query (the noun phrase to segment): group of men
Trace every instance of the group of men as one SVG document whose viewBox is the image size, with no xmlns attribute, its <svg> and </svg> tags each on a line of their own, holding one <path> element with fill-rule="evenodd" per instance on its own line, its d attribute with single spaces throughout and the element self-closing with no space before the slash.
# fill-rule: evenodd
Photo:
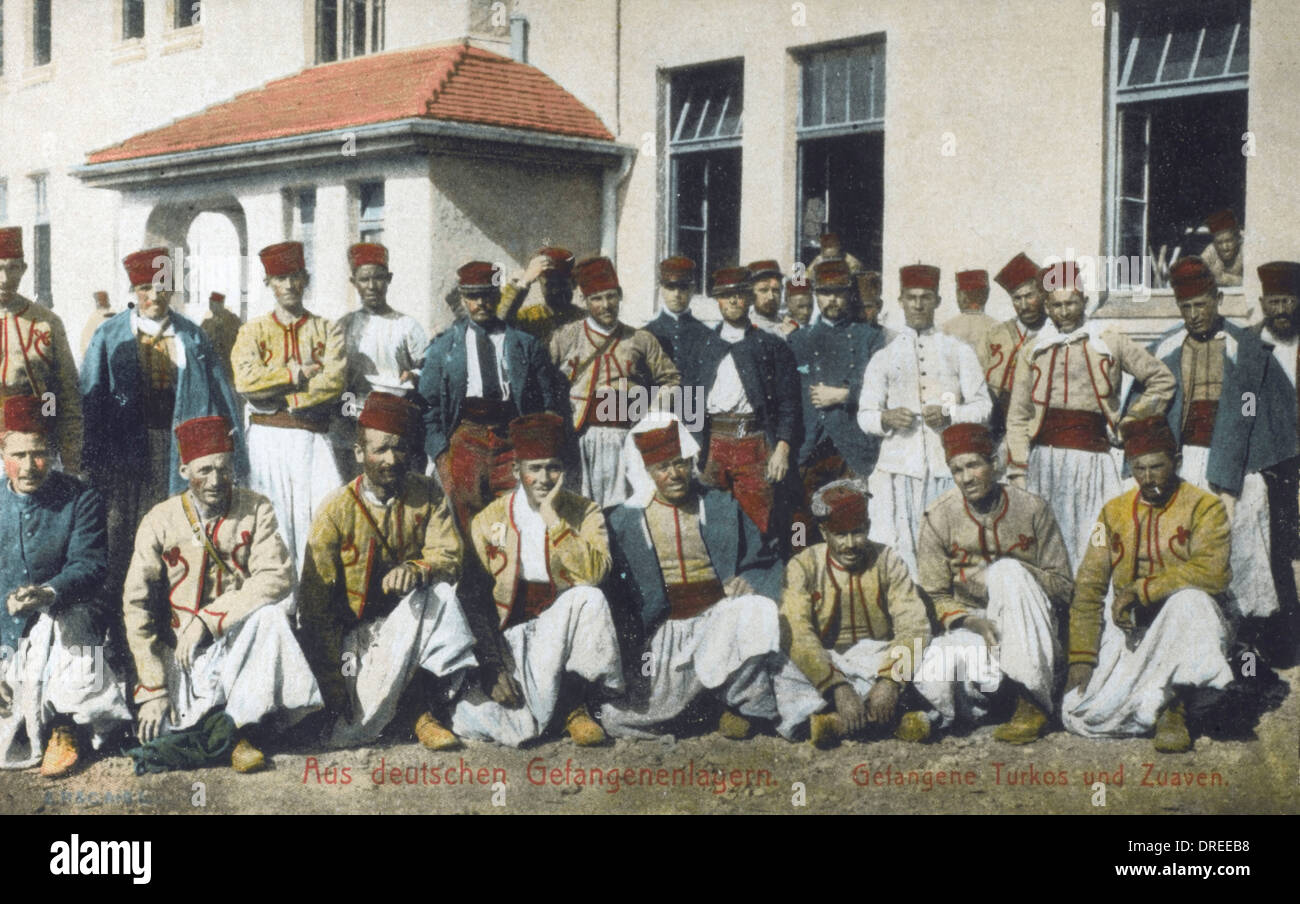
<svg viewBox="0 0 1300 904">
<path fill-rule="evenodd" d="M 1233 681 L 1228 651 L 1235 632 L 1294 606 L 1300 481 L 1296 378 L 1300 263 L 1262 265 L 1264 323 L 1244 330 L 1223 320 L 1216 271 L 1197 256 L 1176 261 L 1169 276 L 1184 324 L 1146 347 L 1086 319 L 1087 290 L 1073 261 L 1042 267 L 1019 253 L 994 276 L 1017 311 L 1005 324 L 986 318 L 987 271 L 957 274 L 959 317 L 935 329 L 942 274 L 924 263 L 900 268 L 901 330 L 878 325 L 880 283 L 829 236 L 809 269 L 787 276 L 775 259 L 720 269 L 703 280 L 721 318 L 710 328 L 691 313 L 697 265 L 683 256 L 660 262 L 660 313 L 642 330 L 621 320 L 622 289 L 612 260 L 544 247 L 515 278 L 480 260 L 459 267 L 457 320 L 430 342 L 418 321 L 389 307 L 388 250 L 362 242 L 347 252 L 361 307 L 335 323 L 304 309 L 309 276 L 300 243 L 282 242 L 259 252 L 275 310 L 241 325 L 216 298 L 202 328 L 172 308 L 168 249 L 147 248 L 124 259 L 135 302 L 93 328 L 79 375 L 60 318 L 16 292 L 25 269 L 20 230 L 0 229 L 0 437 L 7 476 L 0 488 L 0 534 L 13 552 L 0 563 L 0 767 L 35 766 L 57 778 L 130 723 L 147 759 L 224 755 L 238 772 L 262 768 L 266 742 L 293 725 L 336 747 L 370 743 L 395 721 L 435 751 L 475 738 L 516 746 L 562 729 L 579 745 L 661 734 L 705 713 L 725 738 L 744 739 L 764 725 L 824 747 L 862 733 L 920 741 L 953 724 L 996 719 L 999 741 L 1029 744 L 1053 723 L 1090 738 L 1154 733 L 1157 750 L 1188 750 L 1187 695 Z"/>
</svg>

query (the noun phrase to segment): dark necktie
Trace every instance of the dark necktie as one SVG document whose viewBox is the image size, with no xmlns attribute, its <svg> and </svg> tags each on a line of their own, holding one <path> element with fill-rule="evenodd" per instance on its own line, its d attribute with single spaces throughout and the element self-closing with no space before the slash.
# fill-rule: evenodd
<svg viewBox="0 0 1300 904">
<path fill-rule="evenodd" d="M 471 328 L 476 338 L 477 355 L 482 387 L 482 398 L 490 400 L 502 400 L 502 390 L 499 378 L 496 354 L 494 345 L 490 337 L 492 333 L 476 324 L 472 324 Z"/>
</svg>

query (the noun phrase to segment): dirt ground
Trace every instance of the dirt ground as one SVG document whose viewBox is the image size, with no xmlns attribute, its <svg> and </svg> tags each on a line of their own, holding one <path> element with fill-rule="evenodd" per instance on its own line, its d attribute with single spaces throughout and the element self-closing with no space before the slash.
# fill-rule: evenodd
<svg viewBox="0 0 1300 904">
<path fill-rule="evenodd" d="M 80 772 L 59 781 L 42 780 L 36 769 L 0 774 L 0 812 L 12 814 L 357 813 L 1219 813 L 1300 813 L 1300 667 L 1278 673 L 1291 690 L 1284 702 L 1259 720 L 1254 740 L 1222 741 L 1199 736 L 1191 753 L 1157 755 L 1148 739 L 1088 741 L 1057 730 L 1031 746 L 1014 748 L 992 740 L 990 726 L 920 746 L 897 741 L 849 742 L 829 752 L 766 735 L 738 743 L 707 734 L 674 740 L 617 742 L 605 748 L 578 749 L 566 738 L 516 750 L 471 741 L 459 752 L 433 753 L 412 742 L 338 752 L 274 751 L 271 770 L 241 776 L 224 767 L 137 777 L 127 756 L 96 758 Z"/>
</svg>

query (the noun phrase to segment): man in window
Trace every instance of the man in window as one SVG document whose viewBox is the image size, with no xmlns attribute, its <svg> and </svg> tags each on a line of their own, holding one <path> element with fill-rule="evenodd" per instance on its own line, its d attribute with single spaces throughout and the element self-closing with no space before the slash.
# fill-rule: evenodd
<svg viewBox="0 0 1300 904">
<path fill-rule="evenodd" d="M 1204 224 L 1212 235 L 1212 242 L 1201 252 L 1201 258 L 1213 274 L 1218 286 L 1241 286 L 1243 281 L 1242 233 L 1235 215 L 1229 208 L 1215 212 L 1207 217 Z"/>
<path fill-rule="evenodd" d="M 711 331 L 690 312 L 695 277 L 696 265 L 690 258 L 675 256 L 661 261 L 659 267 L 659 293 L 662 305 L 659 315 L 647 324 L 646 329 L 655 337 L 681 373 L 683 386 L 689 387 L 701 386 L 705 358 L 704 349 L 710 343 Z"/>
<path fill-rule="evenodd" d="M 989 425 L 999 440 L 1005 431 L 1006 414 L 1016 373 L 1016 363 L 1021 349 L 1027 341 L 1032 340 L 1047 321 L 1045 305 L 1046 296 L 1038 280 L 1039 266 L 1022 252 L 1010 260 L 994 278 L 1010 297 L 1017 316 L 995 325 L 986 333 L 979 355 L 996 409 Z"/>
<path fill-rule="evenodd" d="M 760 260 L 747 265 L 753 278 L 754 302 L 751 312 L 751 320 L 760 329 L 778 338 L 786 339 L 798 326 L 797 322 L 780 316 L 783 276 L 778 262 L 774 260 Z"/>
<path fill-rule="evenodd" d="M 573 281 L 574 255 L 565 248 L 549 246 L 540 249 L 529 263 L 522 275 L 511 279 L 502 287 L 498 311 L 499 319 L 537 338 L 544 348 L 548 348 L 553 334 L 569 324 L 582 321 L 586 312 L 573 303 L 574 286 Z M 539 285 L 541 298 L 526 304 L 533 285 Z"/>
<path fill-rule="evenodd" d="M 957 316 L 946 321 L 941 327 L 942 331 L 963 341 L 975 350 L 982 367 L 988 367 L 983 357 L 984 337 L 998 322 L 983 312 L 989 297 L 988 273 L 985 269 L 959 271 L 956 275 L 956 300 L 959 311 Z"/>
</svg>

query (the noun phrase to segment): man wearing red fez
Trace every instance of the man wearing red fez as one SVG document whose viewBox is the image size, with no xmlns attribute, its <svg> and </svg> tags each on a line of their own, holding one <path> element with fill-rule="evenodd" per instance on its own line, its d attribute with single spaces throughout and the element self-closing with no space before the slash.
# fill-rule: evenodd
<svg viewBox="0 0 1300 904">
<path fill-rule="evenodd" d="M 83 361 L 94 333 L 102 323 L 110 319 L 115 313 L 110 306 L 108 293 L 104 291 L 95 291 L 92 296 L 95 306 L 83 328 L 79 348 Z"/>
<path fill-rule="evenodd" d="M 341 410 L 347 363 L 343 331 L 339 324 L 305 310 L 302 297 L 309 283 L 301 242 L 282 242 L 259 251 L 265 272 L 265 283 L 276 297 L 273 311 L 241 326 L 231 356 L 237 391 L 245 397 L 250 409 L 248 435 L 251 488 L 266 495 L 274 506 L 283 536 L 300 569 L 311 523 L 325 496 L 343 480 L 328 438 L 332 415 Z"/>
<path fill-rule="evenodd" d="M 583 320 L 585 311 L 573 303 L 575 258 L 571 251 L 558 247 L 548 246 L 539 249 L 522 273 L 509 279 L 502 288 L 498 308 L 498 318 L 537 338 L 547 348 L 554 333 L 568 324 Z M 540 286 L 540 299 L 536 294 L 529 303 L 529 294 L 534 283 Z"/>
<path fill-rule="evenodd" d="M 359 417 L 354 455 L 363 473 L 328 495 L 313 519 L 298 594 L 302 644 L 320 685 L 326 709 L 323 738 L 330 747 L 356 746 L 374 741 L 399 712 L 414 711 L 413 731 L 422 745 L 433 750 L 459 749 L 461 743 L 448 727 L 451 707 L 469 669 L 475 668 L 474 637 L 454 590 L 462 569 L 464 547 L 447 499 L 435 481 L 411 469 L 421 433 L 419 408 L 403 397 L 375 390 L 370 394 Z M 340 670 L 339 662 L 354 662 L 352 670 Z"/>
<path fill-rule="evenodd" d="M 0 442 L 5 474 L 0 480 L 0 534 L 6 546 L 0 558 L 0 650 L 6 651 L 0 671 L 0 769 L 30 767 L 39 763 L 42 776 L 57 778 L 72 772 L 94 734 L 95 746 L 131 722 L 123 682 L 103 655 L 104 631 L 97 619 L 107 567 L 104 503 L 99 493 L 73 477 L 53 469 L 56 454 L 48 438 L 55 418 L 46 416 L 41 398 L 15 395 L 4 399 Z"/>
<path fill-rule="evenodd" d="M 813 304 L 813 297 L 811 284 L 805 276 L 797 279 L 786 279 L 785 284 L 785 292 L 787 311 L 791 320 L 796 324 L 796 329 L 810 326 Z"/>
<path fill-rule="evenodd" d="M 1177 440 L 1163 415 L 1126 423 L 1124 431 L 1125 454 L 1138 486 L 1106 502 L 1097 520 L 1098 542 L 1088 544 L 1077 574 L 1070 612 L 1068 651 L 1069 668 L 1061 718 L 1067 730 L 1085 737 L 1125 737 L 1153 733 L 1158 752 L 1183 752 L 1193 746 L 1186 720 L 1185 695 L 1193 688 L 1224 688 L 1235 676 L 1227 658 L 1229 631 L 1220 605 L 1229 583 L 1230 532 L 1228 515 L 1218 497 L 1179 479 L 1180 458 Z"/>
<path fill-rule="evenodd" d="M 1203 223 L 1213 239 L 1201 253 L 1201 258 L 1213 275 L 1218 286 L 1242 286 L 1243 279 L 1242 233 L 1235 215 L 1230 209 L 1225 209 L 1210 214 Z"/>
<path fill-rule="evenodd" d="M 88 477 L 106 498 L 108 518 L 109 586 L 114 596 L 121 587 L 132 555 L 135 532 L 142 518 L 157 504 L 185 490 L 186 482 L 178 473 L 181 461 L 174 428 L 191 419 L 218 415 L 235 424 L 233 462 L 237 481 L 247 478 L 248 461 L 242 422 L 242 406 L 210 340 L 196 323 L 171 308 L 173 285 L 180 279 L 167 248 L 143 249 L 127 256 L 124 262 L 134 301 L 96 330 L 81 366 L 81 391 L 85 430 L 82 459 Z"/>
<path fill-rule="evenodd" d="M 727 268 L 714 272 L 710 294 L 716 299 L 723 319 L 703 353 L 702 384 L 706 389 L 707 467 L 704 474 L 705 483 L 730 491 L 763 535 L 775 539 L 782 550 L 790 540 L 790 517 L 800 491 L 791 458 L 801 445 L 803 430 L 800 388 L 794 356 L 785 342 L 755 327 L 748 317 L 753 295 L 751 274 L 746 268 Z"/>
<path fill-rule="evenodd" d="M 1125 334 L 1086 320 L 1087 298 L 1081 268 L 1073 261 L 1062 261 L 1043 268 L 1039 275 L 1050 323 L 1022 346 L 1008 410 L 1006 440 L 1009 482 L 1050 501 L 1074 569 L 1081 560 L 1101 506 L 1120 491 L 1120 474 L 1110 449 L 1120 444 L 1120 421 L 1165 413 L 1172 398 L 1176 382 L 1166 366 Z M 1130 403 L 1130 413 L 1121 415 L 1121 390 L 1126 372 L 1144 388 L 1140 398 Z"/>
<path fill-rule="evenodd" d="M 1016 362 L 1023 344 L 1034 338 L 1047 321 L 1045 305 L 1046 295 L 1038 281 L 1039 265 L 1022 252 L 1007 262 L 994 278 L 1008 295 L 1016 312 L 1016 317 L 994 325 L 987 332 L 978 353 L 995 407 L 990 426 L 997 440 L 1005 433 L 1006 414 L 1016 373 Z"/>
<path fill-rule="evenodd" d="M 1257 415 L 1277 407 L 1296 408 L 1295 396 L 1256 334 L 1230 323 L 1218 313 L 1222 296 L 1211 271 L 1198 256 L 1180 258 L 1170 269 L 1170 281 L 1183 322 L 1154 341 L 1148 350 L 1167 367 L 1175 379 L 1174 397 L 1165 417 L 1182 447 L 1181 479 L 1217 495 L 1224 504 L 1232 528 L 1231 585 L 1234 611 L 1245 616 L 1266 617 L 1278 610 L 1278 593 L 1272 577 L 1268 522 L 1268 492 L 1260 471 L 1280 464 L 1294 454 L 1294 440 L 1278 431 L 1272 419 Z"/>
<path fill-rule="evenodd" d="M 0 227 L 0 401 L 10 396 L 35 395 L 47 403 L 54 414 L 52 437 L 64 470 L 76 474 L 80 469 L 83 435 L 83 422 L 76 364 L 61 318 L 48 308 L 19 294 L 18 288 L 28 267 L 23 254 L 21 227 Z"/>
<path fill-rule="evenodd" d="M 879 317 L 883 307 L 881 274 L 877 271 L 865 271 L 855 277 L 857 292 L 857 298 L 852 315 L 852 319 L 878 326 L 883 330 L 887 341 L 893 338 L 895 332 L 879 323 Z"/>
<path fill-rule="evenodd" d="M 233 386 L 233 366 L 231 362 L 231 356 L 239 331 L 243 324 L 239 316 L 228 309 L 226 305 L 226 296 L 222 293 L 213 291 L 209 296 L 207 314 L 200 323 L 201 328 L 212 344 L 222 367 Z"/>
<path fill-rule="evenodd" d="M 953 423 L 988 423 L 992 405 L 977 356 L 968 344 L 934 328 L 934 313 L 940 302 L 938 268 L 918 263 L 900 268 L 900 301 L 906 325 L 868 362 L 858 398 L 857 423 L 865 434 L 880 441 L 880 454 L 868 480 L 871 491 L 871 538 L 897 551 L 914 576 L 916 567 L 916 540 L 925 508 L 954 484 L 943 454 L 940 432 Z"/>
<path fill-rule="evenodd" d="M 661 308 L 658 316 L 647 324 L 645 329 L 653 335 L 681 373 L 683 386 L 691 388 L 703 385 L 704 348 L 710 343 L 711 330 L 697 319 L 690 310 L 697 283 L 697 268 L 695 262 L 688 257 L 674 256 L 661 261 L 659 267 L 659 293 Z"/>
<path fill-rule="evenodd" d="M 626 455 L 637 460 L 628 470 L 654 486 L 637 486 L 633 498 L 612 510 L 608 518 L 613 559 L 611 597 L 627 602 L 636 619 L 626 636 L 629 690 L 625 699 L 605 704 L 599 716 L 607 732 L 616 737 L 656 737 L 699 696 L 709 693 L 723 708 L 716 728 L 723 737 L 741 740 L 753 734 L 753 720 L 772 720 L 778 716 L 771 679 L 780 645 L 776 600 L 782 569 L 776 545 L 764 538 L 732 494 L 701 485 L 694 477 L 694 440 L 676 418 L 662 414 L 639 423 L 630 435 Z M 750 326 L 755 333 L 780 342 Z"/>
<path fill-rule="evenodd" d="M 580 263 L 575 271 L 587 308 L 587 319 L 564 326 L 552 336 L 549 349 L 552 362 L 568 380 L 573 430 L 578 438 L 580 493 L 604 510 L 623 501 L 626 495 L 622 450 L 629 426 L 648 412 L 653 392 L 656 405 L 673 405 L 681 412 L 681 375 L 656 338 L 648 330 L 632 328 L 618 320 L 622 294 L 612 262 L 608 258 L 591 258 Z"/>
<path fill-rule="evenodd" d="M 511 470 L 513 455 L 508 438 L 508 423 L 520 415 L 548 411 L 569 417 L 568 386 L 539 340 L 496 316 L 501 295 L 499 267 L 488 262 L 471 260 L 457 271 L 460 299 L 469 317 L 438 335 L 429 346 L 419 381 L 419 392 L 424 401 L 425 452 L 449 498 L 459 529 L 467 536 L 473 517 L 498 496 L 514 488 Z"/>
<path fill-rule="evenodd" d="M 1012 744 L 1031 743 L 1045 732 L 1054 707 L 1055 683 L 1064 659 L 1057 625 L 1071 599 L 1073 584 L 1065 544 L 1051 509 L 1044 499 L 1014 486 L 999 484 L 992 434 L 981 424 L 954 424 L 941 437 L 956 487 L 943 494 L 925 513 L 918 545 L 919 584 L 931 601 L 943 633 L 932 642 L 918 672 L 918 689 L 935 704 L 940 728 L 959 720 L 982 722 L 1001 700 L 1016 701 L 1013 715 L 994 730 L 995 739 Z M 963 663 L 965 674 L 953 667 Z"/>
<path fill-rule="evenodd" d="M 982 366 L 987 369 L 987 364 L 981 355 L 984 347 L 985 336 L 998 322 L 983 312 L 989 297 L 988 273 L 985 269 L 960 271 L 956 275 L 956 300 L 959 311 L 957 316 L 946 321 L 941 328 L 946 333 L 960 339 L 975 350 Z"/>
<path fill-rule="evenodd" d="M 754 300 L 750 315 L 752 321 L 759 329 L 784 340 L 799 324 L 780 316 L 782 296 L 783 275 L 778 261 L 769 259 L 757 261 L 746 265 L 751 274 L 754 296 Z"/>
<path fill-rule="evenodd" d="M 818 748 L 834 747 L 842 737 L 893 735 L 909 742 L 925 741 L 931 730 L 931 718 L 917 709 L 899 713 L 901 699 L 905 706 L 921 704 L 910 685 L 914 670 L 908 664 L 921 655 L 931 633 L 925 605 L 901 558 L 891 549 L 868 539 L 867 489 L 862 481 L 847 479 L 826 484 L 812 498 L 812 510 L 825 541 L 802 550 L 787 564 L 780 605 L 783 647 L 788 659 L 774 681 L 781 718 L 778 731 L 793 740 L 806 724 L 809 738 Z"/>
<path fill-rule="evenodd" d="M 123 593 L 124 623 L 137 677 L 132 697 L 138 706 L 137 735 L 143 749 L 133 753 L 141 763 L 150 761 L 153 741 L 170 732 L 195 728 L 215 710 L 222 711 L 237 732 L 228 760 L 236 772 L 253 772 L 266 765 L 259 731 L 268 736 L 321 707 L 321 697 L 306 660 L 293 635 L 290 619 L 294 573 L 291 557 L 278 532 L 275 512 L 266 497 L 236 486 L 233 425 L 225 416 L 206 416 L 185 421 L 175 429 L 182 462 L 178 470 L 189 488 L 154 507 L 141 521 Z"/>
<path fill-rule="evenodd" d="M 604 518 L 594 501 L 564 489 L 564 465 L 560 457 L 568 434 L 566 420 L 549 412 L 518 417 L 510 426 L 516 484 L 512 492 L 495 500 L 475 517 L 470 532 L 477 559 L 491 585 L 473 594 L 471 617 L 478 639 L 481 687 L 470 690 L 456 706 L 452 725 L 459 735 L 517 747 L 561 725 L 579 747 L 602 744 L 607 737 L 588 709 L 586 700 L 623 692 L 624 684 L 619 642 L 607 599 L 599 587 L 610 572 L 611 559 Z"/>
</svg>

